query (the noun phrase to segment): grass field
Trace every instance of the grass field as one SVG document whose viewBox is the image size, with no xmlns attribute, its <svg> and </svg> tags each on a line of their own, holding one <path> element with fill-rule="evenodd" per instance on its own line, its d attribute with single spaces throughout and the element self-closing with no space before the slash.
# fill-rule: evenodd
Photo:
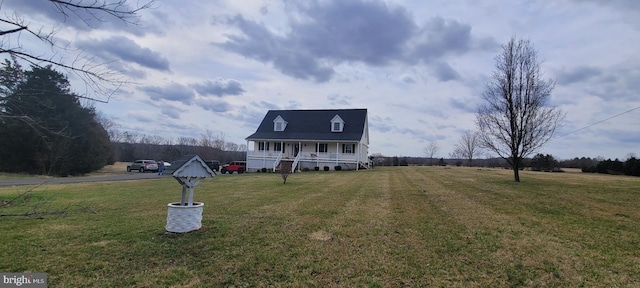
<svg viewBox="0 0 640 288">
<path fill-rule="evenodd" d="M 195 200 L 204 202 L 203 229 L 181 235 L 165 233 L 167 203 L 179 201 L 181 188 L 172 178 L 117 182 L 0 188 L 0 204 L 32 188 L 26 196 L 0 208 L 0 214 L 29 212 L 36 204 L 39 211 L 67 211 L 63 214 L 46 214 L 41 217 L 0 216 L 0 272 L 47 272 L 50 287 L 281 287 L 475 287 L 550 287 L 640 287 L 640 178 L 576 173 L 539 173 L 522 171 L 522 183 L 513 183 L 510 170 L 491 169 L 426 167 L 380 167 L 364 171 L 324 171 L 291 174 L 285 186 L 279 175 L 261 173 L 219 176 L 202 182 L 196 189 Z"/>
</svg>

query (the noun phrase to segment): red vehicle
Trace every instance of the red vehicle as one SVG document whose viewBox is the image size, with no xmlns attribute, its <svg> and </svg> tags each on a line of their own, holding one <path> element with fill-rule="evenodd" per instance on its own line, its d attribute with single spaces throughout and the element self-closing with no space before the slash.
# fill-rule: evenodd
<svg viewBox="0 0 640 288">
<path fill-rule="evenodd" d="M 220 171 L 221 171 L 222 174 L 229 173 L 229 174 L 233 174 L 233 172 L 237 172 L 239 174 L 243 174 L 246 170 L 246 161 L 233 161 L 231 162 L 223 165 Z"/>
</svg>

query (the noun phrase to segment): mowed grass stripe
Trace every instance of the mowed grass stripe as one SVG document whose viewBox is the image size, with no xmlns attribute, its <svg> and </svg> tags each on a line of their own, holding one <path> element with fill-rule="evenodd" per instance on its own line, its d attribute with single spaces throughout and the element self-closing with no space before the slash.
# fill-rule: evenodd
<svg viewBox="0 0 640 288">
<path fill-rule="evenodd" d="M 437 167 L 379 167 L 374 170 L 296 173 L 291 175 L 285 186 L 279 175 L 263 173 L 221 176 L 203 182 L 196 189 L 196 200 L 204 203 L 203 230 L 183 235 L 165 234 L 166 203 L 179 201 L 181 187 L 171 178 L 125 182 L 38 186 L 32 193 L 30 201 L 43 200 L 47 208 L 67 208 L 69 214 L 44 218 L 0 218 L 0 240 L 6 248 L 1 251 L 0 271 L 36 271 L 49 273 L 50 286 L 157 287 L 253 287 L 276 286 L 311 287 L 413 287 L 436 286 L 454 287 L 555 286 L 636 286 L 640 284 L 638 190 L 640 178 L 572 173 L 537 173 L 522 171 L 522 183 L 513 183 L 510 170 Z M 26 188 L 1 188 L 0 199 L 9 199 Z M 29 209 L 27 204 L 2 209 L 6 212 Z"/>
<path fill-rule="evenodd" d="M 412 184 L 410 195 L 422 195 L 409 200 L 413 203 L 425 203 L 422 207 L 416 204 L 414 209 L 422 209 L 428 218 L 422 221 L 423 242 L 432 244 L 422 248 L 432 252 L 429 266 L 434 268 L 423 279 L 426 284 L 433 285 L 451 285 L 455 283 L 471 283 L 482 282 L 496 285 L 505 282 L 506 276 L 503 268 L 494 266 L 495 257 L 487 257 L 487 255 L 495 252 L 500 246 L 501 242 L 493 224 L 497 223 L 495 214 L 483 207 L 469 202 L 464 192 L 450 189 L 445 184 L 455 181 L 468 181 L 457 175 L 449 175 L 450 169 L 442 170 L 406 168 L 404 181 Z M 410 214 L 420 213 L 415 211 Z"/>
<path fill-rule="evenodd" d="M 637 271 L 638 263 L 620 262 L 618 255 L 631 254 L 637 255 L 638 248 L 638 217 L 624 219 L 623 223 L 632 224 L 624 227 L 614 211 L 620 209 L 627 211 L 637 206 L 637 202 L 625 203 L 615 201 L 618 205 L 610 206 L 611 210 L 604 215 L 601 209 L 596 209 L 601 203 L 602 198 L 621 196 L 625 198 L 638 198 L 637 179 L 629 177 L 611 177 L 614 185 L 594 188 L 593 182 L 589 181 L 588 174 L 569 175 L 525 172 L 529 180 L 525 183 L 504 182 L 487 175 L 482 182 L 489 184 L 490 189 L 482 189 L 483 184 L 474 189 L 485 193 L 468 193 L 474 197 L 474 202 L 494 206 L 496 210 L 515 215 L 522 226 L 526 228 L 523 238 L 511 253 L 515 255 L 524 252 L 527 257 L 521 257 L 532 263 L 523 262 L 519 269 L 526 269 L 527 265 L 536 268 L 532 271 L 549 271 L 554 278 L 565 278 L 585 279 L 577 271 L 589 271 L 594 279 L 602 279 L 602 284 L 622 283 L 635 278 L 633 271 Z M 489 201 L 481 197 L 486 194 L 493 194 Z M 574 184 L 567 185 L 560 179 L 567 179 Z M 583 182 L 572 181 L 573 177 L 580 178 Z M 505 202 L 501 203 L 500 199 L 508 199 L 511 203 Z M 596 184 L 601 181 L 602 177 L 596 177 Z M 581 251 L 576 255 L 572 255 L 571 251 Z M 536 273 L 535 277 L 548 274 Z M 619 186 L 611 190 L 610 186 Z M 456 188 L 459 192 L 465 189 Z M 464 185 L 468 188 L 474 185 Z"/>
</svg>

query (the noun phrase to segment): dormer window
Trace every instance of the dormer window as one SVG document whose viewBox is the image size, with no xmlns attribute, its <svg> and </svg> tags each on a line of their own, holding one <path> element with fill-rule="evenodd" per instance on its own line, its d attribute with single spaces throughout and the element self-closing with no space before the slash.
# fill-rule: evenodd
<svg viewBox="0 0 640 288">
<path fill-rule="evenodd" d="M 344 120 L 338 115 L 336 115 L 331 121 L 331 132 L 342 132 L 344 128 Z"/>
<path fill-rule="evenodd" d="M 287 123 L 281 116 L 278 116 L 273 120 L 274 124 L 274 131 L 284 131 L 286 127 Z"/>
</svg>

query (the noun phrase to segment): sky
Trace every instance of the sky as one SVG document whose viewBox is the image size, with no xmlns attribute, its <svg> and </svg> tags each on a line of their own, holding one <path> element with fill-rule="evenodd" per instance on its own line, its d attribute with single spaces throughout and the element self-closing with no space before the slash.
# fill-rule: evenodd
<svg viewBox="0 0 640 288">
<path fill-rule="evenodd" d="M 564 159 L 579 157 L 597 157 L 626 159 L 629 153 L 640 153 L 640 0 L 486 1 L 447 0 L 439 1 L 412 1 L 408 0 L 292 1 L 288 0 L 198 1 L 167 0 L 154 3 L 153 8 L 140 11 L 139 25 L 127 25 L 107 15 L 99 15 L 103 21 L 84 21 L 73 14 L 61 15 L 50 2 L 40 0 L 3 0 L 0 11 L 4 15 L 20 15 L 33 27 L 55 27 L 55 37 L 69 49 L 60 51 L 25 36 L 21 40 L 25 50 L 47 57 L 59 57 L 68 61 L 79 55 L 107 65 L 129 82 L 108 99 L 108 103 L 93 102 L 94 107 L 113 122 L 119 130 L 171 139 L 182 137 L 200 138 L 207 132 L 224 136 L 226 141 L 246 144 L 245 138 L 254 132 L 269 109 L 368 109 L 370 143 L 369 154 L 380 153 L 387 156 L 426 156 L 424 149 L 432 141 L 440 148 L 435 156 L 447 158 L 465 132 L 475 130 L 475 116 L 483 91 L 495 68 L 495 58 L 510 38 L 528 39 L 536 48 L 544 77 L 557 82 L 548 103 L 566 113 L 565 121 L 552 140 L 536 152 Z M 103 97 L 82 91 L 84 85 L 70 74 L 73 86 L 83 95 Z"/>
</svg>

